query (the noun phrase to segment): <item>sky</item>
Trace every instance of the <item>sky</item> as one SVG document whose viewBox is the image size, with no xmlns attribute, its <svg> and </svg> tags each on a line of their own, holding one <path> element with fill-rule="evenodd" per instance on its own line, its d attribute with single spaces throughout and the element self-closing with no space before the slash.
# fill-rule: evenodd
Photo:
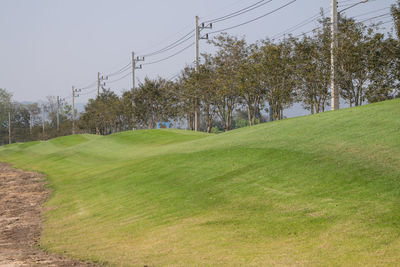
<svg viewBox="0 0 400 267">
<path fill-rule="evenodd" d="M 70 101 L 72 87 L 81 88 L 91 85 L 97 80 L 97 71 L 105 75 L 119 70 L 131 62 L 131 51 L 140 56 L 159 50 L 182 37 L 194 28 L 194 16 L 199 15 L 199 23 L 226 15 L 258 2 L 258 0 L 204 0 L 200 1 L 188 0 L 70 0 L 0 0 L 0 87 L 12 92 L 16 101 L 38 101 L 50 96 L 59 96 Z M 328 17 L 330 0 L 297 0 L 276 12 L 246 25 L 227 31 L 228 34 L 244 37 L 250 43 L 263 39 L 275 37 L 287 29 L 318 14 L 322 7 Z M 154 78 L 158 76 L 169 78 L 180 72 L 186 65 L 193 64 L 196 49 L 192 46 L 183 52 L 157 64 L 146 65 L 136 71 L 136 85 L 146 77 Z M 267 13 L 294 0 L 269 0 L 267 4 L 252 11 L 218 23 L 213 23 L 213 30 L 203 30 L 202 33 L 219 30 L 245 22 Z M 366 3 L 358 5 L 344 12 L 348 16 L 357 16 L 356 19 L 363 20 L 380 15 L 387 14 L 394 0 L 370 0 Z M 128 70 L 120 75 L 112 76 L 105 86 L 119 94 L 131 88 L 132 80 Z M 145 63 L 156 61 L 172 55 L 191 44 L 191 40 L 165 53 L 145 58 Z M 83 91 L 76 102 L 85 103 L 89 97 L 95 97 L 94 86 Z M 291 33 L 297 35 L 319 26 L 315 19 Z M 388 22 L 384 25 L 389 32 L 392 26 L 391 16 L 383 16 L 366 22 L 379 21 Z M 200 40 L 200 53 L 213 52 L 213 47 L 205 40 Z M 362 0 L 338 0 L 339 10 Z"/>
</svg>

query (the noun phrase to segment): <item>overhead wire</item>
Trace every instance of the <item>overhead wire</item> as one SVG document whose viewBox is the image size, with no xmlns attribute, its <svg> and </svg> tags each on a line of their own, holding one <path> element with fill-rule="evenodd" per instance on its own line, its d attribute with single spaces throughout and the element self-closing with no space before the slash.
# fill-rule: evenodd
<svg viewBox="0 0 400 267">
<path fill-rule="evenodd" d="M 353 16 L 354 17 L 359 17 L 375 13 L 377 13 L 383 10 L 390 9 L 390 7 L 386 7 L 384 8 L 378 9 L 364 13 Z"/>
<path fill-rule="evenodd" d="M 118 70 L 114 72 L 107 74 L 104 75 L 109 77 L 117 75 L 124 72 L 128 69 L 130 69 L 132 62 L 130 62 Z"/>
<path fill-rule="evenodd" d="M 274 0 L 260 0 L 248 6 L 226 15 L 204 21 L 203 23 L 216 23 L 230 19 L 259 8 L 273 1 Z M 190 31 L 177 40 L 162 48 L 152 52 L 144 54 L 140 56 L 149 57 L 154 56 L 171 50 L 190 40 L 194 35 L 194 30 Z M 251 23 L 276 12 L 296 2 L 298 0 L 293 0 L 273 10 L 249 20 L 226 28 L 210 32 L 207 34 L 213 34 L 233 29 Z M 277 36 L 281 36 L 294 31 L 311 23 L 314 22 L 319 13 L 297 24 L 274 36 L 273 39 Z M 186 46 L 175 53 L 164 58 L 143 64 L 141 65 L 150 65 L 162 62 L 171 58 L 183 52 L 191 47 L 194 43 L 194 42 L 187 46 Z M 105 76 L 114 76 L 122 74 L 129 70 L 130 70 L 132 62 L 129 63 L 116 71 L 108 74 Z M 342 12 L 364 2 L 350 3 L 347 2 L 354 2 L 354 0 L 345 0 L 340 3 L 348 3 L 341 6 L 350 6 L 340 11 Z M 113 83 L 123 79 L 132 73 L 131 70 L 130 72 L 115 80 L 110 81 L 105 83 Z M 391 13 L 387 13 L 364 20 L 359 22 L 369 21 L 376 18 L 388 16 Z M 97 81 L 87 86 L 80 89 L 86 90 L 91 88 L 97 84 Z M 359 15 L 360 16 L 378 12 L 376 10 Z M 307 34 L 322 27 L 318 27 L 300 35 Z M 180 74 L 178 74 L 169 79 L 173 79 Z M 85 95 L 92 92 L 89 92 L 81 95 Z M 235 3 L 241 2 L 243 0 L 240 0 Z M 388 20 L 385 24 L 390 22 Z"/>
<path fill-rule="evenodd" d="M 192 27 L 191 23 L 189 26 L 189 24 L 187 25 L 177 32 L 173 34 L 172 34 L 158 42 L 154 45 L 147 49 L 151 49 L 158 46 L 168 40 L 177 35 L 181 33 L 185 30 L 190 27 Z M 146 53 L 139 52 L 141 53 L 137 53 L 140 55 L 144 54 Z"/>
<path fill-rule="evenodd" d="M 320 13 L 318 13 L 314 15 L 313 16 L 308 18 L 297 24 L 279 33 L 274 35 L 272 38 L 272 39 L 279 38 L 294 31 L 303 27 L 313 22 L 315 22 L 317 17 L 319 17 Z"/>
<path fill-rule="evenodd" d="M 287 34 L 294 32 L 294 31 L 303 27 L 313 22 L 314 22 L 318 21 L 316 19 L 312 20 L 313 18 L 317 16 L 317 14 L 313 16 L 291 27 L 286 30 L 279 33 L 273 36 L 272 39 L 280 38 L 281 37 Z M 390 7 L 384 7 L 386 8 L 382 8 L 372 11 L 371 11 L 353 16 L 351 17 L 354 18 L 372 14 L 375 13 L 377 13 L 383 10 L 390 9 Z M 318 27 L 304 33 L 299 33 L 301 34 L 294 36 L 297 37 L 298 37 L 304 34 L 307 34 L 311 32 L 320 28 L 321 27 Z M 355 0 L 351 0 L 349 1 L 353 1 Z M 307 21 L 310 20 L 309 22 Z"/>
<path fill-rule="evenodd" d="M 298 0 L 293 0 L 273 10 L 266 13 L 255 18 L 244 22 L 233 26 L 227 27 L 223 29 L 215 31 L 208 33 L 209 35 L 217 33 L 222 32 L 233 29 L 238 27 L 243 26 L 250 23 L 260 19 L 276 12 L 292 4 Z"/>
<path fill-rule="evenodd" d="M 274 0 L 269 0 L 265 3 L 266 0 L 262 0 L 257 2 L 256 3 L 224 16 L 214 19 L 206 21 L 202 23 L 215 22 L 217 22 L 232 18 L 250 11 L 260 7 Z M 165 47 L 150 53 L 142 54 L 141 55 L 141 56 L 146 57 L 154 56 L 155 55 L 166 52 L 186 42 L 191 39 L 194 35 L 195 30 L 191 30 L 191 31 L 187 33 L 179 39 L 172 43 L 166 46 Z"/>
<path fill-rule="evenodd" d="M 356 22 L 361 23 L 368 21 L 378 18 L 390 16 L 392 14 L 390 13 L 386 13 L 384 14 L 383 14 L 376 16 L 366 19 L 359 21 Z"/>
<path fill-rule="evenodd" d="M 214 19 L 205 21 L 202 23 L 216 23 L 230 19 L 240 15 L 244 14 L 253 10 L 261 7 L 273 1 L 274 0 L 267 0 L 269 1 L 262 0 L 253 4 L 242 9 L 227 15 L 223 16 L 219 18 Z"/>
<path fill-rule="evenodd" d="M 78 89 L 85 90 L 90 89 L 97 85 L 97 81 L 95 81 L 90 84 L 86 86 L 82 87 L 75 87 Z"/>
<path fill-rule="evenodd" d="M 233 3 L 223 7 L 219 9 L 218 9 L 212 13 L 208 15 L 201 17 L 201 19 L 203 19 L 213 16 L 218 13 L 222 11 L 228 9 L 226 8 L 230 8 L 241 2 L 246 1 L 244 0 L 240 0 L 236 1 Z"/>
<path fill-rule="evenodd" d="M 375 16 L 362 20 L 355 20 L 356 23 L 361 23 L 372 20 L 378 18 L 384 18 L 387 16 L 391 15 L 390 11 L 389 13 L 386 13 Z M 311 30 L 300 34 L 293 37 L 296 38 L 305 35 L 306 35 L 312 32 L 321 28 L 323 27 L 321 26 L 314 28 Z M 361 17 L 368 14 L 376 13 L 385 9 L 388 9 L 386 8 L 378 10 L 377 10 L 365 13 L 358 15 L 352 17 L 353 19 L 359 17 Z"/>
<path fill-rule="evenodd" d="M 106 85 L 110 83 L 113 83 L 121 80 L 132 74 L 132 72 L 130 72 L 121 77 L 115 80 L 109 81 L 105 81 Z"/>
<path fill-rule="evenodd" d="M 194 31 L 196 30 L 192 30 L 179 39 L 165 47 L 156 51 L 150 53 L 139 55 L 145 57 L 149 57 L 163 52 L 168 51 L 173 48 L 185 42 L 194 36 Z"/>
<path fill-rule="evenodd" d="M 153 52 L 145 53 L 138 53 L 139 55 L 147 57 L 158 54 L 163 52 L 168 51 L 174 47 L 176 47 L 175 44 L 179 43 L 188 36 L 192 33 L 194 33 L 194 30 L 191 30 L 191 31 L 187 33 L 179 39 L 172 43 L 164 47 Z M 178 32 L 164 39 L 156 44 L 155 46 L 159 45 L 159 44 L 164 42 L 166 40 L 170 39 L 171 36 L 174 36 L 180 33 L 185 29 L 189 27 L 189 25 L 187 25 Z M 238 3 L 243 1 L 245 0 L 238 0 L 236 2 L 218 10 L 212 14 L 207 16 L 203 17 L 204 18 L 208 17 L 220 11 L 237 4 Z M 190 36 L 193 37 L 193 36 L 194 35 Z M 266 0 L 262 0 L 264 1 Z"/>
<path fill-rule="evenodd" d="M 194 45 L 194 42 L 189 45 L 185 47 L 177 52 L 171 55 L 166 57 L 159 60 L 154 61 L 152 62 L 144 63 L 141 65 L 150 65 L 158 63 L 169 59 L 183 52 Z"/>
<path fill-rule="evenodd" d="M 358 5 L 366 3 L 365 1 L 362 1 L 358 2 L 347 7 L 339 11 L 338 10 L 338 14 L 342 13 L 342 12 L 352 8 Z"/>
<path fill-rule="evenodd" d="M 162 53 L 166 52 L 176 47 L 177 47 L 193 38 L 195 34 L 193 32 L 195 31 L 193 30 L 188 36 L 188 34 L 180 39 L 169 46 L 164 48 L 164 49 L 157 51 L 154 52 L 146 55 L 143 56 L 145 57 L 149 57 Z"/>
<path fill-rule="evenodd" d="M 96 89 L 88 92 L 83 93 L 79 93 L 79 96 L 82 96 L 91 94 L 95 92 L 97 92 L 97 87 Z"/>
</svg>

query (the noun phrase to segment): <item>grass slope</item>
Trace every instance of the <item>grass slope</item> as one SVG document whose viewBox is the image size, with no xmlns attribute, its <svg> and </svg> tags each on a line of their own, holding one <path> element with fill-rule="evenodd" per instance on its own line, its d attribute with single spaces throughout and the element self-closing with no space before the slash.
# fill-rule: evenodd
<svg viewBox="0 0 400 267">
<path fill-rule="evenodd" d="M 44 248 L 84 259 L 101 261 L 120 266 L 223 266 L 310 265 L 337 266 L 348 265 L 399 266 L 400 259 L 400 100 L 395 100 L 355 108 L 263 124 L 216 135 L 174 130 L 148 130 L 118 133 L 110 136 L 76 135 L 46 141 L 11 145 L 0 148 L 0 161 L 7 161 L 20 168 L 36 170 L 46 174 L 54 191 L 50 200 L 46 203 L 45 224 L 41 244 Z"/>
</svg>

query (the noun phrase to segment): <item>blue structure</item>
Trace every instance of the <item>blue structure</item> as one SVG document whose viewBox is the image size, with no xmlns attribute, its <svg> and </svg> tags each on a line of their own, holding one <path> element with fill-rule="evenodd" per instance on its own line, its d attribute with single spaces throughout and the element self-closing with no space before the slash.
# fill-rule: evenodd
<svg viewBox="0 0 400 267">
<path fill-rule="evenodd" d="M 170 127 L 170 123 L 168 122 L 157 122 L 157 129 L 171 128 Z"/>
</svg>

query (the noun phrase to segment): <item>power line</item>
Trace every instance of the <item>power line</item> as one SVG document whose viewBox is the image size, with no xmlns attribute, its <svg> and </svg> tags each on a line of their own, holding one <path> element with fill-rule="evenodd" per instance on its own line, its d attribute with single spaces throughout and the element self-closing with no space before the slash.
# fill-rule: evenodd
<svg viewBox="0 0 400 267">
<path fill-rule="evenodd" d="M 170 44 L 156 51 L 144 54 L 140 53 L 141 56 L 148 57 L 165 52 L 170 50 L 183 43 L 187 41 L 194 36 L 194 30 L 191 30 L 191 31 L 187 33 L 183 36 L 177 40 Z M 205 23 L 217 20 L 219 20 L 240 12 L 249 8 L 253 7 L 253 6 L 265 1 L 266 0 L 261 0 L 254 4 L 242 9 L 232 13 L 219 18 L 214 19 L 206 21 Z M 240 2 L 244 0 L 240 0 L 233 4 Z M 271 3 L 272 0 L 267 1 Z M 184 29 L 188 27 L 183 28 Z"/>
<path fill-rule="evenodd" d="M 190 35 L 186 35 L 185 38 L 181 38 L 180 40 L 175 42 L 169 46 L 162 49 L 146 55 L 143 56 L 145 57 L 149 57 L 162 53 L 166 52 L 188 41 L 192 38 L 193 38 L 195 34 L 193 33 L 194 31 L 194 30 L 189 33 L 191 33 Z"/>
<path fill-rule="evenodd" d="M 82 90 L 86 90 L 92 88 L 97 85 L 97 81 L 95 81 L 90 84 L 86 86 L 79 88 Z"/>
<path fill-rule="evenodd" d="M 392 14 L 390 13 L 387 13 L 383 14 L 376 16 L 366 19 L 360 21 L 356 21 L 359 23 L 363 23 L 363 22 L 372 20 L 378 18 L 383 17 L 385 17 Z"/>
<path fill-rule="evenodd" d="M 113 83 L 121 80 L 127 77 L 133 73 L 131 72 L 128 73 L 121 77 L 115 80 L 105 82 L 107 83 L 105 84 Z"/>
<path fill-rule="evenodd" d="M 359 2 L 358 2 L 347 7 L 337 12 L 339 13 L 339 14 L 346 10 L 350 9 L 360 4 L 366 3 L 368 0 L 363 0 Z"/>
<path fill-rule="evenodd" d="M 298 0 L 293 0 L 269 12 L 255 18 L 245 22 L 229 27 L 219 30 L 208 33 L 209 34 L 213 34 L 236 28 L 250 23 L 260 19 L 264 17 L 274 13 L 292 4 Z"/>
<path fill-rule="evenodd" d="M 304 27 L 304 26 L 316 21 L 316 18 L 319 17 L 320 13 L 317 13 L 311 17 L 283 31 L 273 36 L 272 39 L 278 38 L 282 36 L 290 33 L 300 28 Z"/>
<path fill-rule="evenodd" d="M 97 87 L 96 89 L 85 93 L 80 93 L 79 96 L 82 96 L 91 94 L 97 92 Z"/>
<path fill-rule="evenodd" d="M 390 7 L 387 7 L 379 9 L 372 11 L 368 12 L 353 16 L 353 18 L 357 17 L 361 17 L 367 15 L 375 13 L 377 13 L 383 10 L 390 9 Z"/>
<path fill-rule="evenodd" d="M 270 0 L 266 2 L 264 1 L 266 0 L 261 0 L 251 5 L 241 9 L 237 11 L 227 15 L 223 16 L 222 17 L 206 21 L 202 22 L 205 23 L 215 23 L 227 20 L 246 13 L 258 8 L 259 8 L 273 1 L 274 0 Z"/>
<path fill-rule="evenodd" d="M 169 56 L 162 59 L 151 62 L 141 64 L 143 65 L 149 65 L 158 63 L 169 59 L 181 53 L 189 48 L 194 45 L 194 42 L 189 45 L 185 47 L 177 52 Z"/>
<path fill-rule="evenodd" d="M 130 68 L 131 64 L 131 62 L 130 62 L 124 66 L 120 69 L 112 73 L 108 74 L 105 75 L 109 77 L 117 75 L 124 72 L 128 69 Z"/>
<path fill-rule="evenodd" d="M 386 13 L 384 14 L 383 14 L 372 17 L 362 20 L 357 21 L 355 20 L 356 23 L 361 23 L 378 18 L 383 17 L 390 15 L 392 14 L 390 13 Z M 321 28 L 323 27 L 321 26 L 317 27 L 312 29 L 312 30 L 302 33 L 298 35 L 294 36 L 294 38 L 301 37 L 299 36 L 305 35 Z M 355 16 L 352 17 L 353 19 L 359 17 L 369 14 L 374 13 L 376 13 L 378 10 L 374 11 L 373 11 L 365 13 Z M 388 8 L 383 8 L 385 9 L 381 9 L 380 11 L 386 9 Z M 387 23 L 386 21 L 385 23 Z"/>
<path fill-rule="evenodd" d="M 152 46 L 151 45 L 151 49 L 158 46 L 168 40 L 177 35 L 181 33 L 188 28 L 193 27 L 191 26 L 193 25 L 189 24 L 187 25 L 177 32 L 173 34 L 172 34 L 158 42 Z M 145 53 L 138 53 L 140 55 Z"/>
<path fill-rule="evenodd" d="M 203 17 L 200 18 L 202 19 L 207 18 L 216 14 L 223 10 L 224 10 L 233 6 L 241 2 L 246 1 L 244 0 L 239 0 L 237 1 L 232 4 L 230 4 L 221 8 L 210 14 Z"/>
<path fill-rule="evenodd" d="M 345 7 L 350 6 L 356 3 L 348 3 L 346 4 L 338 4 L 338 7 Z"/>
<path fill-rule="evenodd" d="M 157 54 L 162 53 L 169 50 L 186 41 L 190 38 L 193 37 L 194 33 L 195 30 L 192 30 L 179 39 L 165 47 L 159 50 L 149 53 L 140 56 L 146 57 L 149 57 Z M 187 36 L 191 35 L 190 36 L 190 37 Z"/>
</svg>

